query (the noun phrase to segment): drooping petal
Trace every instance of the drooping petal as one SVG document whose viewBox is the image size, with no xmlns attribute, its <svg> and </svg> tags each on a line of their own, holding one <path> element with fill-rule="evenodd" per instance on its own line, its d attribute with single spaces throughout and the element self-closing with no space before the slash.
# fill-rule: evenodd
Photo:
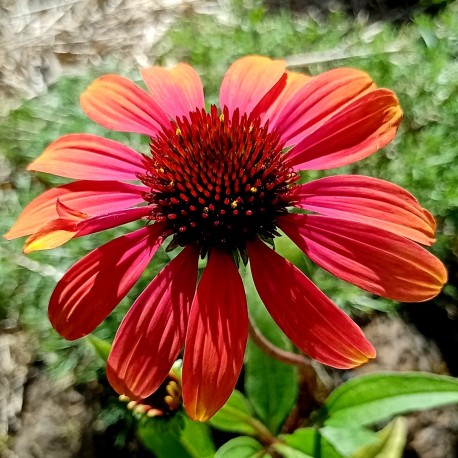
<svg viewBox="0 0 458 458">
<path fill-rule="evenodd" d="M 125 394 L 133 399 L 145 398 L 155 391 L 164 380 L 183 346 L 192 302 L 196 290 L 198 250 L 189 245 L 157 275 L 135 302 L 123 320 L 114 340 L 107 364 L 107 375 L 111 385 L 119 394 Z"/>
<path fill-rule="evenodd" d="M 336 276 L 374 294 L 400 301 L 411 302 L 425 301 L 437 295 L 447 279 L 447 273 L 442 263 L 430 253 L 412 241 L 383 229 L 356 221 L 352 221 L 341 218 L 311 215 L 288 214 L 278 218 L 279 227 L 316 263 Z"/>
<path fill-rule="evenodd" d="M 48 312 L 50 321 L 59 334 L 68 340 L 74 340 L 84 336 L 93 331 L 109 314 L 124 297 L 136 282 L 162 242 L 161 236 L 165 227 L 161 224 L 154 224 L 115 239 L 91 252 L 72 266 L 58 283 L 51 297 Z"/>
<path fill-rule="evenodd" d="M 163 127 L 170 128 L 169 119 L 167 115 L 148 93 L 128 79 L 117 75 L 106 75 L 95 80 L 81 96 L 80 101 L 83 110 L 89 118 L 106 128 L 123 132 L 133 132 L 153 136 Z"/>
<path fill-rule="evenodd" d="M 190 111 L 194 111 L 205 107 L 204 95 L 202 83 L 198 74 L 192 67 L 184 63 L 180 63 L 171 69 L 167 69 L 157 66 L 146 68 L 141 71 L 142 77 L 152 97 L 158 104 L 164 112 L 166 112 L 171 119 L 188 115 Z"/>
<path fill-rule="evenodd" d="M 363 95 L 328 118 L 318 126 L 311 127 L 304 132 L 304 138 L 294 148 L 291 152 L 291 163 L 296 170 L 323 170 L 343 166 L 365 158 L 387 145 L 394 137 L 402 118 L 402 113 L 397 99 L 393 92 L 386 89 L 378 89 Z"/>
<path fill-rule="evenodd" d="M 39 171 L 73 179 L 90 180 L 137 180 L 136 172 L 145 172 L 142 163 L 142 156 L 130 148 L 118 142 L 89 134 L 70 134 L 61 137 L 49 145 L 39 157 L 28 166 L 28 170 Z"/>
<path fill-rule="evenodd" d="M 286 65 L 284 61 L 280 60 L 273 60 L 269 58 L 260 56 L 246 56 L 233 63 L 226 73 L 221 85 L 220 94 L 220 104 L 221 108 L 228 107 L 230 116 L 238 108 L 241 114 L 245 113 L 249 114 L 253 111 L 266 95 L 277 83 L 284 75 Z"/>
<path fill-rule="evenodd" d="M 435 242 L 434 234 L 436 227 L 434 218 L 427 210 L 422 208 L 414 196 L 402 188 L 387 181 L 369 177 L 354 175 L 341 175 L 322 178 L 296 187 L 293 192 L 293 197 L 296 201 L 295 206 L 314 212 L 329 216 L 337 217 L 349 220 L 358 221 L 378 227 L 426 245 L 431 245 Z"/>
<path fill-rule="evenodd" d="M 346 68 L 341 68 L 328 71 L 313 78 L 299 90 L 295 91 L 283 106 L 278 114 L 271 122 L 271 128 L 277 128 L 287 146 L 292 146 L 300 142 L 310 131 L 315 129 L 331 116 L 353 101 L 357 99 L 367 92 L 374 89 L 374 85 L 368 74 L 359 70 Z"/>
<path fill-rule="evenodd" d="M 337 368 L 346 369 L 357 366 L 375 357 L 375 350 L 367 340 L 358 326 L 306 277 L 299 269 L 276 253 L 258 239 L 247 244 L 252 274 L 256 288 L 261 298 L 272 317 L 293 343 L 308 355 L 320 362 Z"/>
<path fill-rule="evenodd" d="M 28 204 L 8 233 L 3 236 L 7 239 L 13 239 L 34 233 L 45 224 L 60 217 L 55 207 L 58 200 L 70 207 L 87 214 L 96 215 L 127 208 L 144 202 L 142 195 L 147 188 L 140 186 L 125 183 L 115 182 L 79 181 L 55 188 L 45 192 Z"/>
<path fill-rule="evenodd" d="M 246 299 L 242 281 L 231 255 L 225 252 L 215 249 L 211 251 L 208 263 L 200 280 L 192 307 L 185 347 L 183 366 L 183 401 L 188 414 L 193 420 L 204 421 L 210 418 L 227 400 L 233 390 L 242 367 L 248 332 L 248 323 Z"/>
<path fill-rule="evenodd" d="M 87 215 L 78 219 L 65 217 L 61 217 L 46 224 L 30 237 L 26 241 L 23 251 L 26 254 L 34 251 L 52 249 L 62 245 L 73 238 L 87 235 L 116 227 L 145 217 L 151 213 L 150 207 L 145 206 L 128 209 L 119 210 L 108 214 L 100 215 L 91 217 Z"/>
</svg>

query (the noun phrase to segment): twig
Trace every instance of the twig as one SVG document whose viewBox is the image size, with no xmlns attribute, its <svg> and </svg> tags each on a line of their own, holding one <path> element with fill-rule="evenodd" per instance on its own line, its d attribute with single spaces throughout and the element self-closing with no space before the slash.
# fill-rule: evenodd
<svg viewBox="0 0 458 458">
<path fill-rule="evenodd" d="M 310 360 L 305 356 L 283 350 L 273 344 L 268 340 L 266 338 L 255 325 L 251 318 L 249 318 L 249 335 L 253 342 L 267 354 L 273 358 L 284 363 L 292 365 L 301 366 L 311 366 Z"/>
</svg>

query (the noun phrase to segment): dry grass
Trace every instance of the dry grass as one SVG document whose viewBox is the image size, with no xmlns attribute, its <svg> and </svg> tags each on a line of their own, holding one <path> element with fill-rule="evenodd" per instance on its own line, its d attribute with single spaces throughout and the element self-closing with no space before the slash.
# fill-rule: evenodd
<svg viewBox="0 0 458 458">
<path fill-rule="evenodd" d="M 2 0 L 0 7 L 0 116 L 6 114 L 24 99 L 33 97 L 45 91 L 63 72 L 70 73 L 84 66 L 97 65 L 108 55 L 128 65 L 149 65 L 156 55 L 154 47 L 180 15 L 195 7 L 199 0 Z"/>
</svg>

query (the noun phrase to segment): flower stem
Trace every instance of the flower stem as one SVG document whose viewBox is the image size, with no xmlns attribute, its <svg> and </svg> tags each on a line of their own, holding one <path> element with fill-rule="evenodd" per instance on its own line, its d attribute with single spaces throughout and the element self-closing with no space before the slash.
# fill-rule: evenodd
<svg viewBox="0 0 458 458">
<path fill-rule="evenodd" d="M 299 366 L 311 366 L 311 362 L 307 357 L 281 349 L 270 342 L 261 332 L 249 316 L 249 335 L 253 342 L 267 354 L 271 357 L 277 360 L 287 364 Z"/>
</svg>

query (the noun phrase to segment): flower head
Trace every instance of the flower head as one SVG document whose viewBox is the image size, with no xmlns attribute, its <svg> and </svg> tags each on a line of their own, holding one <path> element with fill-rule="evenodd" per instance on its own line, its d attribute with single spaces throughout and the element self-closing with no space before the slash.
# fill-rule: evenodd
<svg viewBox="0 0 458 458">
<path fill-rule="evenodd" d="M 25 252 L 57 246 L 74 238 L 142 219 L 145 227 L 117 238 L 95 250 L 76 263 L 58 283 L 49 303 L 49 317 L 56 330 L 68 340 L 88 335 L 108 315 L 134 285 L 162 243 L 182 250 L 139 295 L 119 327 L 108 361 L 107 374 L 114 389 L 132 399 L 145 399 L 161 385 L 184 346 L 182 395 L 185 408 L 192 419 L 205 420 L 212 416 L 230 396 L 242 366 L 248 331 L 248 318 L 244 287 L 235 262 L 237 257 L 250 263 L 254 283 L 268 311 L 290 339 L 305 353 L 325 364 L 340 368 L 351 368 L 373 358 L 376 353 L 359 328 L 299 270 L 265 243 L 283 232 L 317 264 L 342 279 L 372 293 L 402 301 L 424 301 L 438 294 L 447 277 L 443 264 L 418 244 L 431 245 L 434 241 L 435 220 L 406 190 L 388 182 L 364 176 L 340 174 L 298 185 L 298 171 L 324 169 L 347 165 L 368 156 L 392 141 L 403 115 L 393 92 L 377 88 L 366 73 L 351 69 L 334 69 L 312 78 L 287 71 L 283 61 L 252 55 L 236 61 L 225 74 L 220 93 L 220 109 L 213 105 L 206 112 L 201 79 L 191 67 L 181 64 L 170 70 L 154 66 L 141 71 L 149 94 L 129 80 L 113 74 L 97 79 L 81 97 L 81 105 L 89 117 L 108 129 L 140 133 L 150 137 L 150 151 L 142 155 L 117 142 L 89 134 L 72 134 L 56 139 L 28 169 L 51 173 L 78 180 L 44 193 L 27 206 L 6 238 L 33 234 L 26 241 Z M 200 256 L 208 261 L 199 282 L 197 264 Z"/>
</svg>

